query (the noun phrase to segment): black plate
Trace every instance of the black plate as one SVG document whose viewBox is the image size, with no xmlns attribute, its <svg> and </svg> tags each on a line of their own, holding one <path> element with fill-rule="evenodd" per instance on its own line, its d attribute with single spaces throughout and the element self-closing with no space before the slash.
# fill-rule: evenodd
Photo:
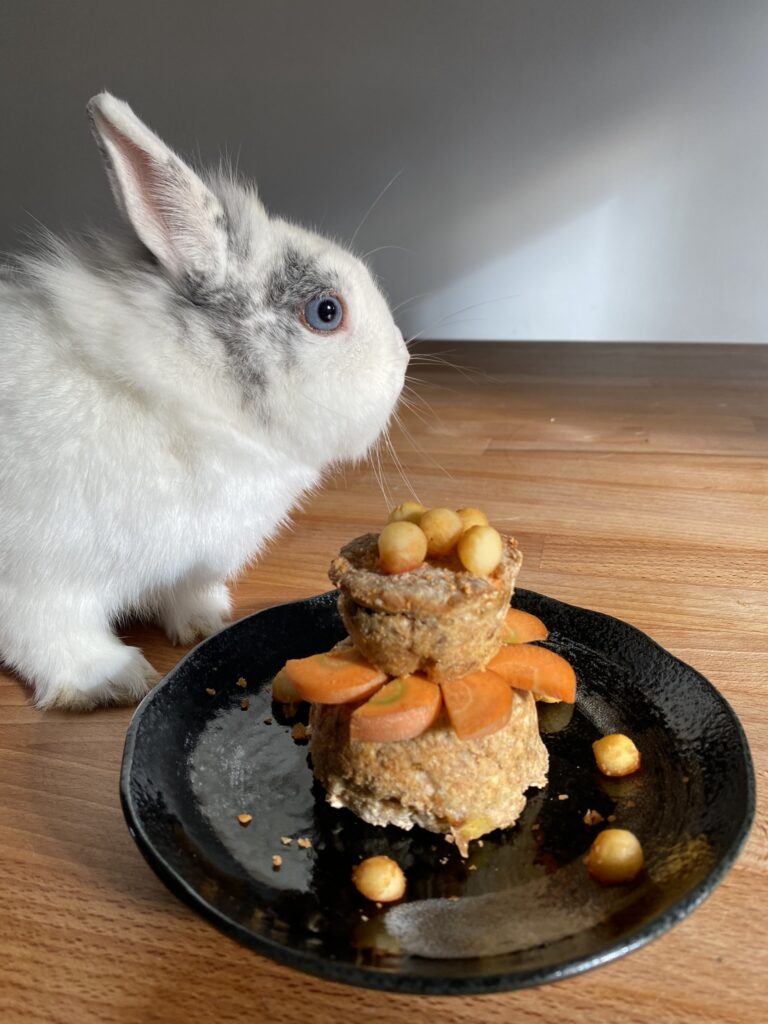
<svg viewBox="0 0 768 1024">
<path fill-rule="evenodd" d="M 745 841 L 754 813 L 754 774 L 744 734 L 726 700 L 701 676 L 626 623 L 525 591 L 516 592 L 514 604 L 540 616 L 552 631 L 548 645 L 573 663 L 579 678 L 578 706 L 540 705 L 540 726 L 551 757 L 549 787 L 532 793 L 516 828 L 490 834 L 463 862 L 455 848 L 431 833 L 368 826 L 348 812 L 330 809 L 313 780 L 305 745 L 297 744 L 271 705 L 268 681 L 287 659 L 327 649 L 343 635 L 333 593 L 269 609 L 238 622 L 195 648 L 139 706 L 127 734 L 120 791 L 130 831 L 149 863 L 168 887 L 227 934 L 282 963 L 334 980 L 394 991 L 436 994 L 464 994 L 508 990 L 560 979 L 616 958 L 659 936 L 696 907 L 720 883 Z M 646 871 L 630 886 L 603 888 L 588 878 L 582 859 L 598 829 L 581 820 L 592 809 L 639 835 L 646 855 Z M 362 899 L 350 883 L 351 868 L 360 858 L 385 852 L 402 864 L 408 879 L 408 898 L 399 906 L 376 908 Z M 611 780 L 596 773 L 590 744 L 598 735 L 618 730 L 632 735 L 642 752 L 643 768 L 636 776 Z M 254 815 L 246 828 L 237 823 L 240 812 Z M 312 848 L 298 848 L 299 837 L 310 838 Z M 273 869 L 272 855 L 282 855 L 282 868 Z M 241 675 L 249 681 L 246 691 L 235 684 Z"/>
</svg>

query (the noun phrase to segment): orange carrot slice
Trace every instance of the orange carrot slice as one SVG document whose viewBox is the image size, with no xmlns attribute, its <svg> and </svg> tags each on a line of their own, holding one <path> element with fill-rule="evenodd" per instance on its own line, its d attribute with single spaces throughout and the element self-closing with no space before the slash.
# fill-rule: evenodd
<svg viewBox="0 0 768 1024">
<path fill-rule="evenodd" d="M 289 679 L 284 667 L 275 676 L 272 681 L 272 697 L 274 701 L 285 703 L 299 703 L 302 699 L 298 692 Z"/>
<path fill-rule="evenodd" d="M 510 608 L 506 614 L 502 630 L 502 643 L 507 644 L 513 644 L 528 643 L 534 641 L 546 640 L 548 636 L 548 629 L 541 620 L 535 616 L 519 609 Z"/>
<path fill-rule="evenodd" d="M 439 687 L 422 676 L 413 674 L 396 678 L 387 683 L 373 696 L 352 713 L 350 723 L 350 736 L 352 740 L 380 742 L 404 741 L 415 738 L 431 726 L 439 715 L 443 703 Z"/>
<path fill-rule="evenodd" d="M 574 703 L 576 694 L 576 677 L 573 669 L 567 661 L 547 648 L 521 644 L 503 646 L 488 664 L 487 669 L 497 674 L 511 686 L 518 689 L 529 690 L 570 703 Z"/>
<path fill-rule="evenodd" d="M 460 679 L 440 684 L 446 708 L 453 728 L 459 739 L 466 740 L 476 739 L 492 734 L 505 726 L 509 720 L 512 706 L 512 695 L 508 684 L 493 671 L 472 672 Z"/>
<path fill-rule="evenodd" d="M 386 674 L 367 663 L 355 648 L 318 654 L 306 658 L 287 660 L 285 667 L 286 675 L 302 699 L 321 704 L 340 704 L 369 697 L 387 680 Z"/>
</svg>

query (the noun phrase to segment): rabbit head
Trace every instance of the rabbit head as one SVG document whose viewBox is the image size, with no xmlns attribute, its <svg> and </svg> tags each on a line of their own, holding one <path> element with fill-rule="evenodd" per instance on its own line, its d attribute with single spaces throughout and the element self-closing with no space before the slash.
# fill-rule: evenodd
<svg viewBox="0 0 768 1024">
<path fill-rule="evenodd" d="M 128 105 L 105 92 L 92 99 L 87 108 L 116 200 L 163 281 L 175 313 L 195 325 L 196 344 L 209 346 L 200 359 L 227 382 L 235 402 L 284 448 L 296 452 L 316 466 L 363 456 L 387 423 L 402 387 L 409 355 L 384 298 L 365 265 L 345 248 L 266 212 L 255 189 L 223 173 L 197 174 L 136 117 Z"/>
</svg>

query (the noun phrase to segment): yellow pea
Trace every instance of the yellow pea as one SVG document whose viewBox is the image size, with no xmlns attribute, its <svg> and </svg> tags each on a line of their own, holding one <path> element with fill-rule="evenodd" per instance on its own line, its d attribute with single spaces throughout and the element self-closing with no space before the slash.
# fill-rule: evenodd
<svg viewBox="0 0 768 1024">
<path fill-rule="evenodd" d="M 644 856 L 640 842 L 634 834 L 628 830 L 608 828 L 598 834 L 589 850 L 586 860 L 588 872 L 599 882 L 606 885 L 626 883 L 633 880 L 643 868 Z"/>
<path fill-rule="evenodd" d="M 598 769 L 605 775 L 613 777 L 619 777 L 631 774 L 639 769 L 641 761 L 640 752 L 632 740 L 626 735 L 618 733 L 607 735 L 594 742 L 592 746 Z"/>
<path fill-rule="evenodd" d="M 405 894 L 406 882 L 403 871 L 395 861 L 386 856 L 375 856 L 364 860 L 353 868 L 352 877 L 353 883 L 360 893 L 370 900 L 384 903 L 398 900 Z"/>
<path fill-rule="evenodd" d="M 427 538 L 419 526 L 407 521 L 398 521 L 386 525 L 379 534 L 378 543 L 380 566 L 384 573 L 391 574 L 406 572 L 419 567 L 423 562 L 427 553 Z"/>
<path fill-rule="evenodd" d="M 394 508 L 390 513 L 387 522 L 390 523 L 402 521 L 407 521 L 419 525 L 422 516 L 426 509 L 425 505 L 412 501 L 406 501 Z"/>
<path fill-rule="evenodd" d="M 427 538 L 427 554 L 431 557 L 444 557 L 452 551 L 463 532 L 463 528 L 461 520 L 457 513 L 447 508 L 434 508 L 425 512 L 421 517 L 420 526 Z"/>
<path fill-rule="evenodd" d="M 457 514 L 462 522 L 464 532 L 471 527 L 477 525 L 489 525 L 489 521 L 487 516 L 482 510 L 472 507 L 462 508 L 457 510 Z"/>
<path fill-rule="evenodd" d="M 474 525 L 462 534 L 457 545 L 458 555 L 464 567 L 471 573 L 478 576 L 484 576 L 489 574 L 497 568 L 501 560 L 503 552 L 503 544 L 500 534 L 493 527 L 481 525 Z"/>
</svg>

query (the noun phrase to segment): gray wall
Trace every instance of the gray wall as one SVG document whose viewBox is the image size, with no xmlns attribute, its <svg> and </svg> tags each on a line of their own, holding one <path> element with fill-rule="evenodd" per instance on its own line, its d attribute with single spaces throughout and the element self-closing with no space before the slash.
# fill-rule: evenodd
<svg viewBox="0 0 768 1024">
<path fill-rule="evenodd" d="M 212 161 L 225 149 L 258 183 L 269 208 L 348 239 L 380 190 L 400 172 L 356 236 L 360 251 L 377 250 L 370 258 L 394 304 L 424 292 L 400 313 L 403 328 L 433 337 L 765 341 L 768 337 L 768 3 L 764 0 L 314 0 L 167 0 L 4 1 L 0 6 L 0 249 L 16 248 L 35 218 L 57 230 L 112 217 L 110 198 L 82 111 L 88 96 L 106 86 L 119 95 L 181 152 Z"/>
</svg>

